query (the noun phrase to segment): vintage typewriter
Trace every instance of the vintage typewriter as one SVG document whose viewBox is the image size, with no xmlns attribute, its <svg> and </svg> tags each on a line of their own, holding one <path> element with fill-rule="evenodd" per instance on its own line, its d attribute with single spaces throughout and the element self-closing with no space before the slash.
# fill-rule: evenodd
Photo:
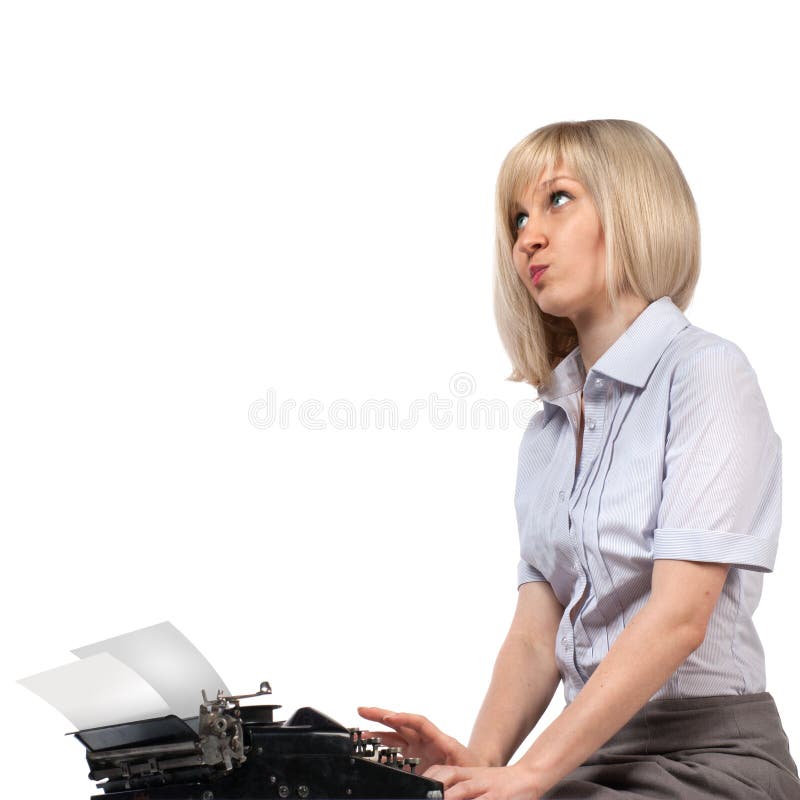
<svg viewBox="0 0 800 800">
<path fill-rule="evenodd" d="M 264 681 L 256 694 L 227 696 L 221 691 L 210 701 L 203 690 L 198 716 L 184 719 L 174 715 L 82 730 L 73 735 L 85 746 L 90 777 L 104 793 L 93 796 L 93 800 L 233 800 L 338 798 L 344 800 L 391 798 L 398 800 L 442 800 L 443 784 L 417 774 L 418 759 L 404 757 L 396 748 L 383 746 L 380 738 L 365 737 L 360 730 L 345 727 L 312 708 L 300 708 L 287 721 L 273 721 L 274 705 L 241 705 L 240 700 L 271 694 L 270 685 Z"/>
</svg>

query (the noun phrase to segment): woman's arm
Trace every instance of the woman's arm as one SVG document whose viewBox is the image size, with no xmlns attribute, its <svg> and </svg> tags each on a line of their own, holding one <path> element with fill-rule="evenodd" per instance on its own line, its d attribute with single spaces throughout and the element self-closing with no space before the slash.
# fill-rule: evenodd
<svg viewBox="0 0 800 800">
<path fill-rule="evenodd" d="M 520 761 L 511 767 L 470 769 L 434 766 L 428 774 L 446 785 L 448 800 L 465 800 L 483 795 L 506 800 L 539 797 L 585 760 L 621 728 L 657 691 L 704 638 L 707 624 L 725 581 L 730 565 L 722 564 L 658 559 L 654 565 L 651 597 L 625 628 L 577 697 L 539 737 Z"/>
<path fill-rule="evenodd" d="M 543 779 L 546 790 L 579 765 L 619 730 L 658 690 L 683 662 L 704 640 L 707 624 L 725 581 L 729 566 L 722 564 L 657 559 L 654 564 L 652 593 L 647 603 L 622 632 L 577 697 L 539 737 L 520 762 Z"/>
<path fill-rule="evenodd" d="M 496 659 L 491 682 L 474 726 L 468 748 L 477 755 L 486 766 L 501 766 L 506 764 L 547 708 L 560 682 L 560 676 L 555 659 L 555 643 L 557 631 L 564 609 L 558 602 L 549 584 L 541 581 L 524 583 L 519 590 L 517 606 L 509 631 Z"/>
<path fill-rule="evenodd" d="M 400 747 L 406 755 L 421 758 L 420 768 L 423 772 L 433 764 L 456 766 L 500 765 L 505 764 L 536 723 L 548 705 L 560 680 L 554 656 L 556 632 L 564 609 L 557 601 L 549 584 L 545 582 L 529 582 L 520 586 L 517 606 L 509 631 L 496 659 L 492 679 L 474 728 L 468 748 L 440 730 L 423 715 L 393 712 L 380 707 L 358 707 L 359 714 L 364 718 L 390 726 L 395 732 L 367 732 L 382 737 L 385 744 Z"/>
</svg>

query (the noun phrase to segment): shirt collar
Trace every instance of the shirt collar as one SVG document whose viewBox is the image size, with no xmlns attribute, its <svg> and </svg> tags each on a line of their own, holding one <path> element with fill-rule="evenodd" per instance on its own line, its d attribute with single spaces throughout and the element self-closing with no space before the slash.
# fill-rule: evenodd
<svg viewBox="0 0 800 800">
<path fill-rule="evenodd" d="M 612 379 L 641 388 L 646 384 L 650 374 L 668 345 L 679 331 L 691 324 L 679 308 L 674 304 L 669 296 L 665 296 L 651 302 L 634 320 L 618 339 L 608 348 L 591 368 L 589 372 L 599 372 Z M 539 398 L 551 402 L 562 396 L 576 392 L 583 387 L 586 376 L 578 345 L 555 367 L 548 390 L 539 391 Z"/>
</svg>

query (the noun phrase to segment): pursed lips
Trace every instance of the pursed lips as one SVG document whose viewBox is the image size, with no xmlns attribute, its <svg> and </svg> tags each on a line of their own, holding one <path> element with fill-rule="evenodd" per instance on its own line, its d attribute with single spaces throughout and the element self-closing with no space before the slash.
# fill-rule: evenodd
<svg viewBox="0 0 800 800">
<path fill-rule="evenodd" d="M 533 279 L 537 273 L 547 268 L 549 265 L 534 264 L 529 267 L 529 274 L 531 279 Z"/>
</svg>

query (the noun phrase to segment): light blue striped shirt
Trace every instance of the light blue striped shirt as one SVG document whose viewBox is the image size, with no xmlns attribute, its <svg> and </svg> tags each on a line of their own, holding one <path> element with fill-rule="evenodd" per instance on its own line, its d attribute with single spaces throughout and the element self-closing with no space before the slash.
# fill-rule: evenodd
<svg viewBox="0 0 800 800">
<path fill-rule="evenodd" d="M 738 345 L 693 325 L 667 295 L 651 303 L 585 374 L 578 346 L 557 366 L 549 389 L 540 393 L 544 406 L 531 418 L 520 445 L 515 503 L 520 537 L 519 583 L 547 580 L 564 609 L 555 644 L 567 704 L 573 700 L 629 621 L 644 605 L 650 595 L 653 559 L 664 558 L 733 564 L 709 623 L 706 638 L 651 699 L 765 692 L 764 653 L 752 619 L 762 591 L 763 573 L 774 569 L 781 519 L 781 440 L 774 430 L 754 371 Z M 579 469 L 576 460 L 581 388 L 584 394 L 585 425 Z"/>
</svg>

